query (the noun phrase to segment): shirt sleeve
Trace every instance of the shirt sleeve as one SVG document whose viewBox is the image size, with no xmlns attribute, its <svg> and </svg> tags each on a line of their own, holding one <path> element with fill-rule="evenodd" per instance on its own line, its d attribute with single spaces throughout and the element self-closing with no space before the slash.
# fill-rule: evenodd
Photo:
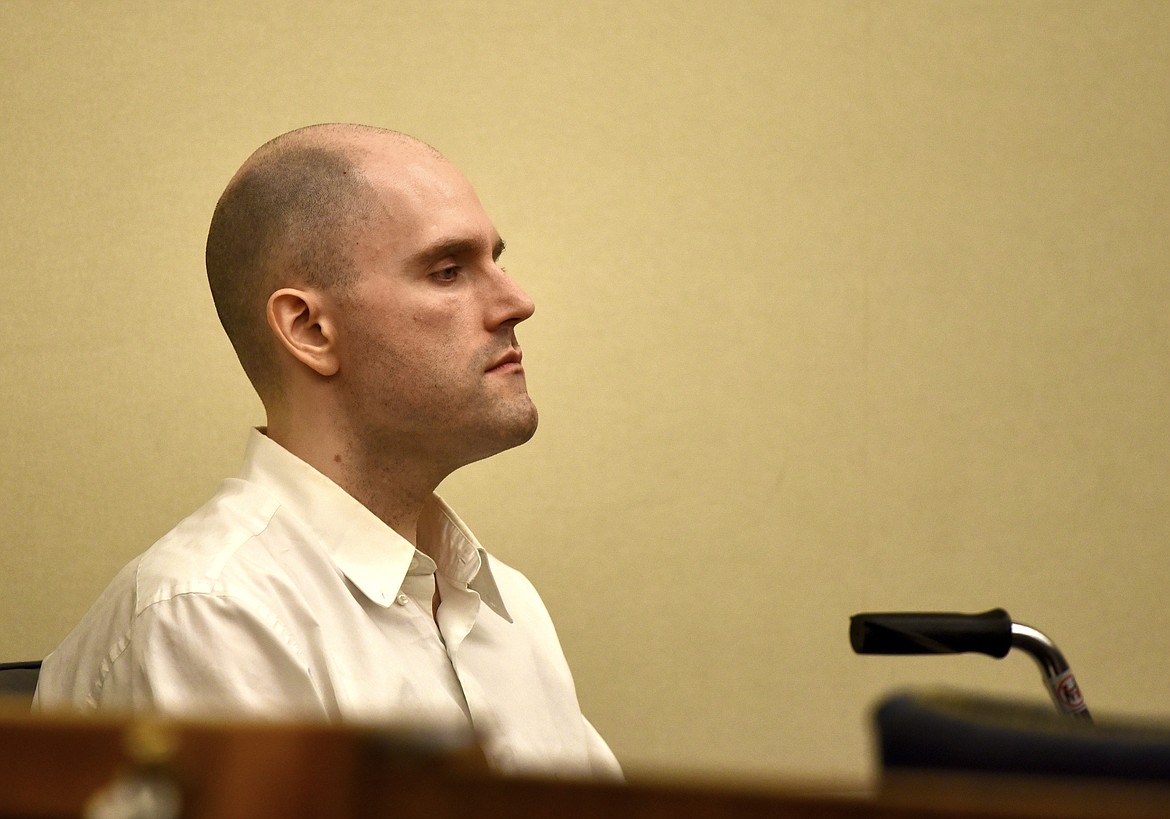
<svg viewBox="0 0 1170 819">
<path fill-rule="evenodd" d="M 254 601 L 208 593 L 184 593 L 150 605 L 136 616 L 125 650 L 111 662 L 110 671 L 94 694 L 95 707 L 123 707 L 138 711 L 153 711 L 187 717 L 233 717 L 287 719 L 327 718 L 328 710 L 311 666 L 290 633 L 273 614 Z"/>
<path fill-rule="evenodd" d="M 608 745 L 588 719 L 582 716 L 585 726 L 587 746 L 592 775 L 595 779 L 620 782 L 624 781 L 624 775 L 619 762 Z"/>
</svg>

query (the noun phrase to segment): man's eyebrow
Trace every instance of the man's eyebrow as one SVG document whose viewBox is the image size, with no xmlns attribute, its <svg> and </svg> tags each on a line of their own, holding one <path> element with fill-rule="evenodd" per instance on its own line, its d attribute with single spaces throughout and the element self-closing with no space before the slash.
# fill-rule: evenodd
<svg viewBox="0 0 1170 819">
<path fill-rule="evenodd" d="M 425 265 L 444 258 L 458 256 L 476 252 L 482 247 L 481 243 L 473 239 L 463 238 L 452 238 L 445 240 L 441 240 L 413 255 L 410 259 L 411 263 Z M 506 248 L 506 243 L 502 238 L 498 238 L 493 248 L 492 255 L 493 260 L 498 260 Z"/>
</svg>

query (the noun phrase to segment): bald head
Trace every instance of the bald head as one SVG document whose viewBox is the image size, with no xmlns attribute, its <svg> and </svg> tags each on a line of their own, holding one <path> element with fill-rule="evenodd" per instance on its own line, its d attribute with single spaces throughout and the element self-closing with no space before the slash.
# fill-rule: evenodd
<svg viewBox="0 0 1170 819">
<path fill-rule="evenodd" d="M 378 198 L 363 170 L 364 161 L 374 153 L 439 156 L 433 148 L 404 134 L 365 126 L 331 124 L 306 127 L 277 137 L 256 151 L 231 180 L 216 206 L 207 239 L 206 264 L 210 287 L 219 318 L 251 382 L 266 403 L 280 392 L 275 347 L 265 316 L 267 299 L 275 290 L 287 286 L 306 286 L 325 289 L 344 288 L 357 276 L 352 248 L 361 231 L 377 216 Z"/>
</svg>

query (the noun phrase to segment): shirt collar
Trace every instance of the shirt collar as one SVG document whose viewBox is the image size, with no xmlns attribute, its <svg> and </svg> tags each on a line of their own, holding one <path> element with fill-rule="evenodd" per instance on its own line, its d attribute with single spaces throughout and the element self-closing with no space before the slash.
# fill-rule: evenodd
<svg viewBox="0 0 1170 819">
<path fill-rule="evenodd" d="M 385 607 L 393 603 L 408 572 L 429 567 L 431 560 L 330 479 L 267 437 L 261 429 L 254 429 L 250 434 L 240 479 L 267 487 L 312 532 L 346 578 L 375 604 Z M 426 551 L 439 556 L 435 562 L 439 572 L 477 592 L 490 608 L 507 621 L 512 622 L 493 577 L 487 553 L 467 527 L 442 499 L 433 494 L 425 505 L 419 522 L 418 536 Z"/>
<path fill-rule="evenodd" d="M 490 558 L 475 536 L 454 511 L 435 493 L 424 507 L 418 526 L 418 540 L 430 553 L 438 556 L 436 562 L 440 573 L 478 593 L 481 599 L 497 614 L 508 622 L 512 622 L 492 573 Z"/>
</svg>

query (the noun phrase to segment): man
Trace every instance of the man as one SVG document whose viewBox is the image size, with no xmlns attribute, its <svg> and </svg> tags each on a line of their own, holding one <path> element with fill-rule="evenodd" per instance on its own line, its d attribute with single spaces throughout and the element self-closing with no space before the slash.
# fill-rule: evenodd
<svg viewBox="0 0 1170 819">
<path fill-rule="evenodd" d="M 214 498 L 123 570 L 79 625 L 43 663 L 36 708 L 153 710 L 181 716 L 230 715 L 257 718 L 420 721 L 474 726 L 493 765 L 503 770 L 620 777 L 613 754 L 580 712 L 573 683 L 547 612 L 527 579 L 485 552 L 467 528 L 433 491 L 457 468 L 522 443 L 537 429 L 537 411 L 528 394 L 515 327 L 534 313 L 534 304 L 498 264 L 504 245 L 467 180 L 433 148 L 405 135 L 363 126 L 322 124 L 287 133 L 260 148 L 231 180 L 214 213 L 207 243 L 208 277 L 219 317 L 266 410 L 267 428 L 253 431 L 241 475 L 226 481 Z"/>
</svg>

